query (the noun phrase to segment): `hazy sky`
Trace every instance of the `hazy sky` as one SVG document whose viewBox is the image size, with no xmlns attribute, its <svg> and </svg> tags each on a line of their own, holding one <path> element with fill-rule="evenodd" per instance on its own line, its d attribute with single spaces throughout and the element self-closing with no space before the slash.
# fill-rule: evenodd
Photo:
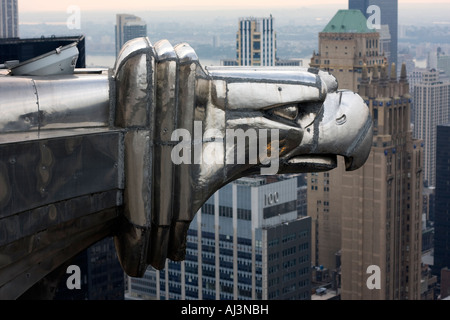
<svg viewBox="0 0 450 320">
<path fill-rule="evenodd" d="M 52 1 L 46 0 L 41 1 L 31 0 L 19 0 L 19 11 L 65 11 L 72 5 L 76 5 L 82 10 L 112 10 L 116 11 L 125 10 L 160 10 L 173 9 L 177 10 L 194 9 L 217 9 L 226 8 L 231 9 L 251 7 L 255 6 L 262 9 L 265 8 L 274 7 L 274 2 L 278 8 L 289 7 L 298 7 L 314 5 L 313 6 L 330 4 L 341 5 L 346 9 L 348 2 L 347 0 L 280 0 L 276 1 L 270 0 L 208 0 L 115 0 L 102 0 L 98 1 L 90 0 L 79 0 L 81 1 L 67 0 Z M 423 0 L 399 0 L 400 5 L 411 3 L 449 3 L 449 0 L 433 0 L 429 1 Z"/>
</svg>

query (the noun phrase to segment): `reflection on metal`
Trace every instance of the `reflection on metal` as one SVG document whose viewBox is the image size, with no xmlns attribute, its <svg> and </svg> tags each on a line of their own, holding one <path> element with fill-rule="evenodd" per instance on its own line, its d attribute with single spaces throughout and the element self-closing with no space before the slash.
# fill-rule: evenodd
<svg viewBox="0 0 450 320">
<path fill-rule="evenodd" d="M 73 73 L 74 71 L 79 54 L 77 47 L 77 41 L 69 45 L 60 47 L 51 52 L 32 59 L 11 67 L 11 74 L 23 76 L 23 75 L 36 76 L 60 75 Z"/>
<path fill-rule="evenodd" d="M 238 178 L 259 173 L 270 164 L 260 159 L 243 163 L 224 161 L 228 157 L 235 159 L 238 148 L 232 148 L 225 142 L 228 131 L 256 132 L 276 130 L 278 137 L 264 151 L 266 155 L 277 152 L 277 174 L 326 171 L 336 168 L 338 156 L 344 156 L 347 170 L 356 170 L 366 162 L 372 143 L 372 124 L 368 107 L 356 93 L 338 90 L 337 81 L 332 75 L 315 69 L 296 68 L 202 67 L 194 50 L 186 43 L 173 46 L 166 40 L 151 44 L 148 38 L 138 38 L 129 42 L 123 47 L 113 70 L 90 72 L 76 71 L 71 75 L 48 76 L 0 76 L 0 297 L 17 297 L 68 259 L 68 252 L 74 255 L 106 235 L 114 236 L 118 255 L 124 270 L 131 276 L 142 276 L 149 264 L 161 270 L 167 258 L 177 261 L 185 259 L 187 231 L 192 220 L 205 201 L 221 187 Z M 193 138 L 183 142 L 186 150 L 192 151 L 188 161 L 176 163 L 173 158 L 174 150 L 182 143 L 172 135 L 179 130 Z M 109 229 L 99 228 L 103 217 Z M 245 152 L 251 148 L 247 142 Z"/>
</svg>

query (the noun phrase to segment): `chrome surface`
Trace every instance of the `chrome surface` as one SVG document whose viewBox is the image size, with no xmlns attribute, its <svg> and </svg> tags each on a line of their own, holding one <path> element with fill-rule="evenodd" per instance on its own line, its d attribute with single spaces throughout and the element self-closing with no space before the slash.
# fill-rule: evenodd
<svg viewBox="0 0 450 320">
<path fill-rule="evenodd" d="M 56 203 L 71 203 L 75 198 L 83 199 L 90 194 L 112 193 L 114 199 L 97 208 L 100 213 L 113 205 L 120 213 L 114 233 L 117 252 L 123 268 L 129 276 L 142 276 L 149 265 L 162 270 L 167 258 L 178 261 L 185 258 L 187 231 L 197 211 L 221 187 L 234 180 L 248 175 L 328 171 L 337 167 L 337 156 L 344 156 L 348 170 L 356 170 L 362 166 L 369 155 L 372 143 L 372 120 L 368 109 L 361 97 L 352 92 L 339 91 L 336 79 L 328 73 L 314 69 L 287 67 L 256 68 L 250 67 L 211 67 L 203 68 L 194 50 L 186 42 L 173 46 L 165 39 L 153 44 L 147 38 L 137 38 L 124 45 L 113 70 L 91 72 L 79 70 L 71 75 L 52 77 L 22 77 L 0 74 L 0 176 L 0 229 L 24 212 L 32 213 Z M 253 133 L 257 140 L 239 145 L 238 133 Z M 10 230 L 19 238 L 21 231 L 11 224 Z M 0 264 L 0 286 L 6 276 Z M 28 201 L 20 200 L 28 193 Z"/>
<path fill-rule="evenodd" d="M 41 77 L 24 77 L 0 76 L 0 133 L 11 132 L 20 132 L 38 130 L 73 128 L 106 127 L 109 123 L 108 119 L 110 110 L 109 84 L 108 75 L 97 74 L 93 75 L 76 75 Z"/>
<path fill-rule="evenodd" d="M 11 74 L 21 76 L 29 75 L 30 76 L 43 76 L 56 75 L 73 74 L 79 54 L 77 46 L 77 42 L 72 43 L 72 44 L 56 48 L 55 50 L 45 54 L 23 62 L 11 67 Z"/>
<path fill-rule="evenodd" d="M 149 139 L 153 141 L 152 147 L 146 145 L 144 139 L 130 140 L 126 145 L 140 146 L 141 152 L 126 153 L 126 163 L 133 163 L 133 177 L 151 177 L 151 187 L 139 178 L 137 185 L 128 178 L 128 185 L 134 198 L 125 196 L 125 206 L 131 226 L 135 229 L 133 240 L 119 242 L 120 252 L 125 252 L 125 265 L 143 266 L 141 257 L 146 255 L 147 263 L 158 269 L 163 269 L 167 257 L 175 261 L 184 260 L 187 230 L 196 212 L 213 193 L 229 182 L 244 176 L 260 172 L 268 165 L 262 161 L 247 163 L 230 163 L 225 160 L 237 158 L 237 148 L 228 146 L 226 140 L 227 130 L 278 131 L 279 169 L 276 173 L 310 172 L 331 170 L 337 166 L 337 156 L 345 157 L 348 170 L 356 170 L 365 162 L 370 151 L 372 140 L 371 120 L 368 108 L 360 97 L 352 92 L 338 91 L 337 80 L 328 73 L 319 70 L 300 68 L 202 67 L 194 50 L 187 44 L 183 43 L 174 47 L 166 40 L 158 42 L 153 46 L 145 39 L 137 39 L 125 46 L 119 58 L 121 67 L 116 68 L 115 73 L 133 79 L 129 74 L 139 74 L 141 79 L 150 79 L 156 83 L 147 97 L 141 88 L 130 108 L 127 103 L 119 103 L 127 110 L 134 110 L 129 114 L 137 114 L 137 105 L 144 109 L 142 99 L 147 101 L 148 110 L 154 109 L 150 122 L 139 123 L 145 117 L 138 117 L 136 125 L 142 125 Z M 174 163 L 173 151 L 180 147 L 189 154 L 181 163 Z M 117 96 L 130 91 L 129 87 L 116 84 Z M 192 138 L 189 142 L 173 132 L 182 129 L 182 133 Z M 128 46 L 139 48 L 137 56 Z M 147 52 L 147 59 L 142 58 L 141 52 Z M 145 206 L 146 201 L 152 201 L 152 206 Z M 139 275 L 145 270 L 134 269 Z M 140 207 L 132 203 L 139 199 Z M 250 151 L 250 146 L 246 145 L 245 152 Z M 148 60 L 154 73 L 149 69 Z M 137 84 L 137 88 L 146 86 Z"/>
</svg>

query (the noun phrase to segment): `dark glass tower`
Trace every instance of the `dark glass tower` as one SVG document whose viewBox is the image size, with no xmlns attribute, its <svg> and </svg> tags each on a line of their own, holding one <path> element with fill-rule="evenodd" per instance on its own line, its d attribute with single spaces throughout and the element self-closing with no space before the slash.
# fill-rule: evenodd
<svg viewBox="0 0 450 320">
<path fill-rule="evenodd" d="M 436 154 L 436 186 L 435 209 L 435 221 L 434 225 L 435 229 L 434 250 L 434 272 L 440 276 L 441 268 L 450 267 L 450 181 L 450 123 L 444 125 L 437 125 L 437 131 Z"/>
<path fill-rule="evenodd" d="M 388 25 L 391 36 L 390 45 L 390 57 L 389 66 L 393 63 L 398 66 L 397 60 L 398 50 L 398 0 L 349 0 L 349 9 L 357 9 L 361 11 L 367 18 L 371 17 L 373 13 L 371 11 L 367 12 L 368 6 L 375 5 L 381 8 L 381 25 Z"/>
</svg>

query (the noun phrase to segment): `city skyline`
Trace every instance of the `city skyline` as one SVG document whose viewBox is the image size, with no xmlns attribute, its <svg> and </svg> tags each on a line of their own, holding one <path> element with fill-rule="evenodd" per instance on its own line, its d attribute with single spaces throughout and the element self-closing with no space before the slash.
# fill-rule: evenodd
<svg viewBox="0 0 450 320">
<path fill-rule="evenodd" d="M 170 4 L 163 2 L 157 2 L 149 4 L 140 0 L 130 0 L 125 3 L 122 1 L 98 1 L 94 2 L 85 0 L 78 1 L 66 0 L 56 2 L 50 1 L 42 2 L 38 2 L 30 0 L 21 0 L 19 3 L 19 10 L 30 11 L 57 11 L 64 10 L 68 7 L 74 5 L 78 6 L 83 10 L 165 10 L 169 9 L 184 10 L 206 10 L 214 8 L 221 9 L 226 8 L 230 9 L 241 8 L 255 8 L 256 5 L 259 8 L 283 8 L 302 7 L 332 5 L 341 5 L 346 6 L 348 0 L 317 0 L 313 2 L 304 0 L 285 0 L 274 5 L 274 1 L 264 0 L 257 1 L 255 0 L 246 1 L 244 5 L 242 1 L 234 0 L 214 4 L 210 1 L 202 0 L 194 0 L 186 4 L 186 1 L 180 0 L 171 1 Z M 448 0 L 435 0 L 428 2 L 421 0 L 399 0 L 399 5 L 431 3 L 438 4 L 447 4 Z"/>
</svg>

